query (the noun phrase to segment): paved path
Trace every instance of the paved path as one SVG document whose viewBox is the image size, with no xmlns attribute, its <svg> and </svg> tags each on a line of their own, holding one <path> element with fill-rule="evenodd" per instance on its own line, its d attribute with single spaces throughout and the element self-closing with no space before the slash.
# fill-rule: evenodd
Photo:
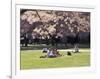
<svg viewBox="0 0 100 79">
<path fill-rule="evenodd" d="M 73 49 L 63 49 L 61 50 L 57 50 L 60 51 L 76 51 Z M 79 49 L 79 51 L 91 51 L 88 49 Z"/>
</svg>

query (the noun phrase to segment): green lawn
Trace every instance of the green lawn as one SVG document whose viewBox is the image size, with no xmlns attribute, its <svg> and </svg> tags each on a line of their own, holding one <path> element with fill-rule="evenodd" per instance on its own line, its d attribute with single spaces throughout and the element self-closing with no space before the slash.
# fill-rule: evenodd
<svg viewBox="0 0 100 79">
<path fill-rule="evenodd" d="M 88 49 L 82 49 L 84 50 L 79 52 L 81 53 L 72 53 L 72 56 L 67 56 L 66 51 L 61 51 L 60 53 L 64 55 L 65 56 L 54 58 L 40 58 L 40 56 L 46 55 L 44 54 L 43 54 L 41 50 L 21 50 L 21 61 L 20 59 L 21 63 L 20 61 L 21 65 L 21 69 L 32 69 L 47 68 L 54 68 L 69 67 L 79 67 L 86 66 L 90 66 L 90 50 Z"/>
</svg>

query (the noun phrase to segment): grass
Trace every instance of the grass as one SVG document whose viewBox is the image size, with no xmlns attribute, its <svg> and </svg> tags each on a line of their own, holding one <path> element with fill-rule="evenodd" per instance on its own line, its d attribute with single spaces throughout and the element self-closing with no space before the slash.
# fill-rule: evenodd
<svg viewBox="0 0 100 79">
<path fill-rule="evenodd" d="M 84 50 L 79 53 L 72 53 L 72 56 L 67 56 L 67 55 L 66 51 L 61 51 L 59 52 L 65 56 L 54 58 L 40 58 L 40 56 L 46 55 L 40 50 L 21 50 L 21 61 L 20 59 L 21 63 L 20 61 L 21 67 L 21 69 L 32 69 L 47 68 L 54 68 L 69 67 L 77 67 L 90 66 L 90 50 L 88 49 L 82 49 Z"/>
</svg>

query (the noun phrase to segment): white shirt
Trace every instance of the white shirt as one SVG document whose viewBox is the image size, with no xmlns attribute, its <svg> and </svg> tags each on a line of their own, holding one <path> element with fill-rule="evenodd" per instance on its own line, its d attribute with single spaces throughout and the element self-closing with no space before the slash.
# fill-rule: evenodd
<svg viewBox="0 0 100 79">
<path fill-rule="evenodd" d="M 48 58 L 50 56 L 54 56 L 54 55 L 52 51 L 48 51 L 47 54 Z"/>
</svg>

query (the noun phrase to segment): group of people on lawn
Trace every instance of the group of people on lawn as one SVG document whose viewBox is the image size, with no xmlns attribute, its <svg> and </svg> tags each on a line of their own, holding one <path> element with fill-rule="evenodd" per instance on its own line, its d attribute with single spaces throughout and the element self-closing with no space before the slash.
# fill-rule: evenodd
<svg viewBox="0 0 100 79">
<path fill-rule="evenodd" d="M 52 48 L 46 49 L 48 48 L 43 48 L 43 53 L 47 53 L 47 55 L 45 55 L 49 58 L 59 57 L 62 56 L 57 49 L 58 48 Z"/>
<path fill-rule="evenodd" d="M 47 53 L 47 55 L 39 57 L 41 58 L 45 58 L 46 57 L 51 58 L 58 57 L 62 56 L 57 49 L 58 48 L 52 48 L 46 49 L 48 48 L 43 48 L 43 53 Z M 75 53 L 79 52 L 79 49 L 77 44 L 76 44 L 74 49 L 75 49 L 74 53 Z M 67 51 L 67 55 L 70 55 L 71 57 L 71 52 L 69 51 Z"/>
</svg>

